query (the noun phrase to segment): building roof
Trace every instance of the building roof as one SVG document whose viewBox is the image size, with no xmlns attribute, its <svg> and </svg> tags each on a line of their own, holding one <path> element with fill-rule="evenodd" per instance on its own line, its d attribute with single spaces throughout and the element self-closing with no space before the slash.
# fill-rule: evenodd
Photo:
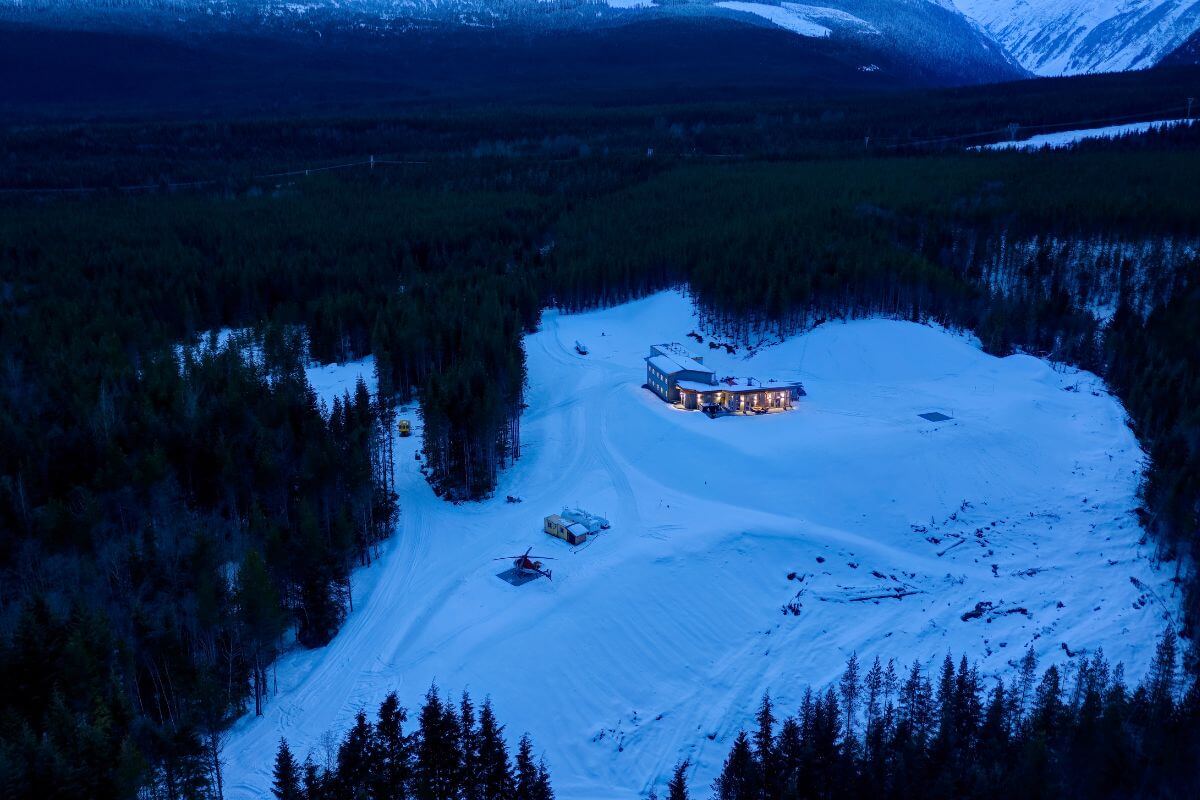
<svg viewBox="0 0 1200 800">
<path fill-rule="evenodd" d="M 586 525 L 581 522 L 576 522 L 557 514 L 551 514 L 546 517 L 546 523 L 553 524 L 561 527 L 576 537 L 583 537 L 588 535 L 593 532 Z"/>
<path fill-rule="evenodd" d="M 665 374 L 669 375 L 684 371 L 691 371 L 711 374 L 715 371 L 705 365 L 692 355 L 680 343 L 665 343 L 651 346 L 651 355 L 647 357 L 647 361 Z"/>
<path fill-rule="evenodd" d="M 756 381 L 751 385 L 744 379 L 737 379 L 731 384 L 723 380 L 715 384 L 710 384 L 692 381 L 678 381 L 676 385 L 680 390 L 710 393 L 715 392 L 724 392 L 736 394 L 766 391 L 776 391 L 791 390 L 797 388 L 803 389 L 802 384 L 795 382 L 775 382 L 763 384 Z"/>
<path fill-rule="evenodd" d="M 665 356 L 657 355 L 659 356 L 651 356 L 646 359 L 651 365 L 665 375 L 672 375 L 686 370 L 672 359 Z"/>
</svg>

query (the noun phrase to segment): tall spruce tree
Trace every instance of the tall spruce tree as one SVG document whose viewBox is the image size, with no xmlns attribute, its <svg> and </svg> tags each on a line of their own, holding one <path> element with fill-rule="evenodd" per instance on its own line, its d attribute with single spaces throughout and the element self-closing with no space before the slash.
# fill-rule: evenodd
<svg viewBox="0 0 1200 800">
<path fill-rule="evenodd" d="M 337 757 L 336 779 L 333 783 L 338 800 L 372 800 L 373 777 L 382 771 L 383 764 L 377 744 L 374 726 L 368 719 L 364 711 L 360 710 L 356 715 L 355 721 L 338 748 Z"/>
<path fill-rule="evenodd" d="M 277 752 L 273 772 L 272 792 L 276 800 L 305 800 L 305 792 L 301 785 L 301 774 L 300 767 L 290 750 L 285 739 L 281 738 Z"/>
<path fill-rule="evenodd" d="M 407 800 L 412 776 L 412 754 L 411 739 L 404 729 L 408 713 L 399 703 L 397 696 L 393 691 L 381 703 L 375 728 L 375 747 L 377 751 L 377 771 L 371 778 L 373 800 Z"/>
<path fill-rule="evenodd" d="M 247 551 L 238 573 L 235 596 L 244 638 L 248 648 L 252 665 L 252 682 L 256 716 L 261 716 L 263 703 L 267 689 L 266 668 L 274 656 L 274 647 L 284 629 L 284 618 L 280 610 L 278 598 L 266 569 L 263 558 L 257 550 L 252 549 Z"/>
<path fill-rule="evenodd" d="M 431 686 L 427 693 L 420 714 L 414 770 L 414 797 L 418 800 L 454 800 L 461 785 L 462 773 L 462 755 L 459 738 L 460 724 L 453 706 L 442 701 L 435 686 Z"/>
<path fill-rule="evenodd" d="M 675 766 L 667 787 L 668 792 L 667 796 L 667 800 L 690 800 L 690 795 L 687 783 L 687 772 L 690 767 L 690 760 L 684 759 Z"/>
<path fill-rule="evenodd" d="M 766 800 L 773 800 L 781 795 L 780 779 L 776 755 L 774 727 L 776 719 L 769 694 L 764 694 L 756 718 L 756 727 L 753 739 L 755 759 L 760 773 L 758 779 L 762 796 Z"/>
<path fill-rule="evenodd" d="M 526 733 L 519 741 L 515 764 L 515 785 L 513 795 L 514 800 L 537 800 L 539 778 L 538 769 L 533 757 L 532 742 Z"/>
<path fill-rule="evenodd" d="M 503 737 L 503 728 L 496 720 L 490 701 L 485 699 L 480 710 L 480 719 L 478 735 L 479 747 L 479 787 L 482 800 L 505 800 L 512 795 L 515 790 L 514 778 L 506 744 Z"/>
<path fill-rule="evenodd" d="M 757 761 L 749 739 L 744 731 L 739 731 L 721 772 L 714 783 L 713 789 L 716 800 L 756 800 L 759 796 L 761 785 L 759 779 L 760 766 Z"/>
<path fill-rule="evenodd" d="M 458 719 L 459 724 L 458 739 L 461 756 L 461 767 L 462 783 L 461 794 L 462 800 L 481 800 L 484 791 L 481 770 L 480 733 L 477 727 L 475 709 L 468 692 L 464 691 L 460 701 Z"/>
</svg>

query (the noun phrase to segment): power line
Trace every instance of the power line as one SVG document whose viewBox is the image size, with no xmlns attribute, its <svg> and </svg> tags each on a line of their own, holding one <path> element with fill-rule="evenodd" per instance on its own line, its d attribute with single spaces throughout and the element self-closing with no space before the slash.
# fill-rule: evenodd
<svg viewBox="0 0 1200 800">
<path fill-rule="evenodd" d="M 904 148 L 949 143 L 1008 134 L 1011 141 L 1020 130 L 1043 131 L 1115 122 L 1135 121 L 1160 121 L 1140 119 L 1149 116 L 1160 116 L 1185 110 L 1187 118 L 1191 118 L 1194 98 L 1188 97 L 1186 104 L 1160 109 L 1116 116 L 1023 126 L 1016 123 L 1010 123 L 1003 128 L 950 135 L 920 140 L 904 140 L 894 136 L 891 142 L 880 143 L 872 136 L 864 136 L 864 146 L 869 149 L 873 142 L 879 148 L 894 150 Z M 170 189 L 198 188 L 219 184 L 233 175 L 224 179 L 216 179 L 110 186 L 62 187 L 28 187 L 0 188 L 0 194 L 84 194 L 107 191 L 137 192 L 163 188 Z M 305 167 L 284 171 L 250 175 L 248 180 L 257 180 L 304 176 L 365 166 L 372 169 L 376 165 L 396 166 L 425 165 L 430 162 L 422 160 L 380 159 L 372 155 L 367 159 L 331 165 Z"/>
<path fill-rule="evenodd" d="M 221 184 L 225 180 L 236 176 L 231 175 L 224 179 L 212 179 L 172 182 L 149 183 L 112 186 L 34 187 L 0 188 L 0 193 L 7 194 L 84 194 L 108 191 L 137 192 L 164 188 L 169 189 L 179 189 L 196 188 Z M 380 159 L 370 156 L 365 160 L 330 165 L 306 167 L 280 172 L 254 174 L 242 179 L 257 180 L 303 176 L 358 167 L 380 165 L 394 166 L 411 165 L 426 165 L 428 161 L 392 159 Z"/>
</svg>

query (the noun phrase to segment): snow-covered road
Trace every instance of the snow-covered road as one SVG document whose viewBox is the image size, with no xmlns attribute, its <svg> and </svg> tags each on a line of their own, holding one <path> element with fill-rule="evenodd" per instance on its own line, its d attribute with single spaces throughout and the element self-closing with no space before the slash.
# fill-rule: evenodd
<svg viewBox="0 0 1200 800">
<path fill-rule="evenodd" d="M 1033 357 L 992 358 L 961 336 L 910 323 L 878 320 L 826 324 L 806 336 L 733 356 L 692 343 L 685 335 L 697 326 L 690 303 L 679 293 L 664 293 L 628 305 L 581 315 L 545 314 L 542 329 L 526 341 L 529 381 L 523 458 L 502 476 L 496 499 L 476 504 L 451 505 L 434 498 L 412 457 L 420 438 L 402 439 L 396 459 L 403 517 L 380 562 L 355 574 L 355 609 L 328 648 L 289 654 L 278 663 L 278 691 L 261 719 L 245 718 L 232 731 L 225 747 L 227 796 L 235 800 L 268 796 L 272 758 L 280 735 L 302 756 L 311 750 L 320 761 L 324 733 L 343 730 L 360 707 L 372 708 L 393 689 L 411 709 L 434 680 L 446 691 L 490 695 L 511 737 L 528 730 L 544 752 L 561 800 L 640 797 L 685 754 L 694 760 L 694 786 L 705 787 L 766 689 L 789 708 L 805 683 L 824 685 L 838 675 L 848 654 L 928 660 L 965 652 L 992 674 L 1006 672 L 1030 642 L 1045 659 L 1061 661 L 1099 646 L 1138 678 L 1174 604 L 1167 575 L 1152 568 L 1133 513 L 1141 454 L 1118 405 L 1089 374 L 1057 371 Z M 722 374 L 803 380 L 809 393 L 792 413 L 716 420 L 670 408 L 643 389 L 645 349 L 661 341 L 687 342 Z M 613 529 L 576 550 L 541 533 L 541 518 L 570 504 L 608 516 Z M 491 559 L 531 547 L 553 557 L 554 578 L 514 588 L 494 576 L 508 565 Z M 954 419 L 931 424 L 917 414 L 941 410 Z M 912 591 L 902 600 L 863 598 Z M 592 354 L 577 356 L 574 341 L 586 342 Z M 987 602 L 978 618 L 961 617 Z"/>
</svg>

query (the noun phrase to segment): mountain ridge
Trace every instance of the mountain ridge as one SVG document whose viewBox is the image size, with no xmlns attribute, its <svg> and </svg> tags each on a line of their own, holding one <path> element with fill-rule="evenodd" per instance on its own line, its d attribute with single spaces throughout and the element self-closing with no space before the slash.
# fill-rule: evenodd
<svg viewBox="0 0 1200 800">
<path fill-rule="evenodd" d="M 84 0 L 0 0 L 0 18 L 73 29 L 116 29 L 173 30 L 185 25 L 219 29 L 323 32 L 337 30 L 389 36 L 435 25 L 455 25 L 467 28 L 515 26 L 551 30 L 608 28 L 645 20 L 696 21 L 731 20 L 741 24 L 787 31 L 805 40 L 830 39 L 873 50 L 894 51 L 929 70 L 946 74 L 945 84 L 972 83 L 1021 77 L 1023 70 L 999 47 L 958 13 L 932 0 L 832 0 L 816 5 L 711 0 L 665 5 L 648 5 L 646 0 L 377 0 L 288 2 L 284 0 L 109 0 L 100 5 Z"/>
<path fill-rule="evenodd" d="M 1044 76 L 1129 70 L 1152 67 L 1200 28 L 1200 0 L 948 0 L 961 14 L 975 22 L 1033 74 Z"/>
<path fill-rule="evenodd" d="M 727 20 L 785 31 L 803 39 L 870 40 L 865 46 L 902 51 L 917 63 L 942 64 L 938 71 L 959 74 L 947 81 L 974 82 L 1031 75 L 1050 76 L 1149 68 L 1166 58 L 1200 28 L 1200 0 L 817 0 L 812 4 L 773 0 L 375 0 L 102 0 L 0 0 L 0 20 L 16 19 L 50 26 L 149 29 L 204 23 L 203 27 L 321 33 L 339 29 L 389 36 L 432 25 L 453 25 L 469 28 L 514 26 L 549 30 L 606 28 L 647 20 Z M 953 61 L 962 66 L 957 70 L 944 68 Z"/>
</svg>

